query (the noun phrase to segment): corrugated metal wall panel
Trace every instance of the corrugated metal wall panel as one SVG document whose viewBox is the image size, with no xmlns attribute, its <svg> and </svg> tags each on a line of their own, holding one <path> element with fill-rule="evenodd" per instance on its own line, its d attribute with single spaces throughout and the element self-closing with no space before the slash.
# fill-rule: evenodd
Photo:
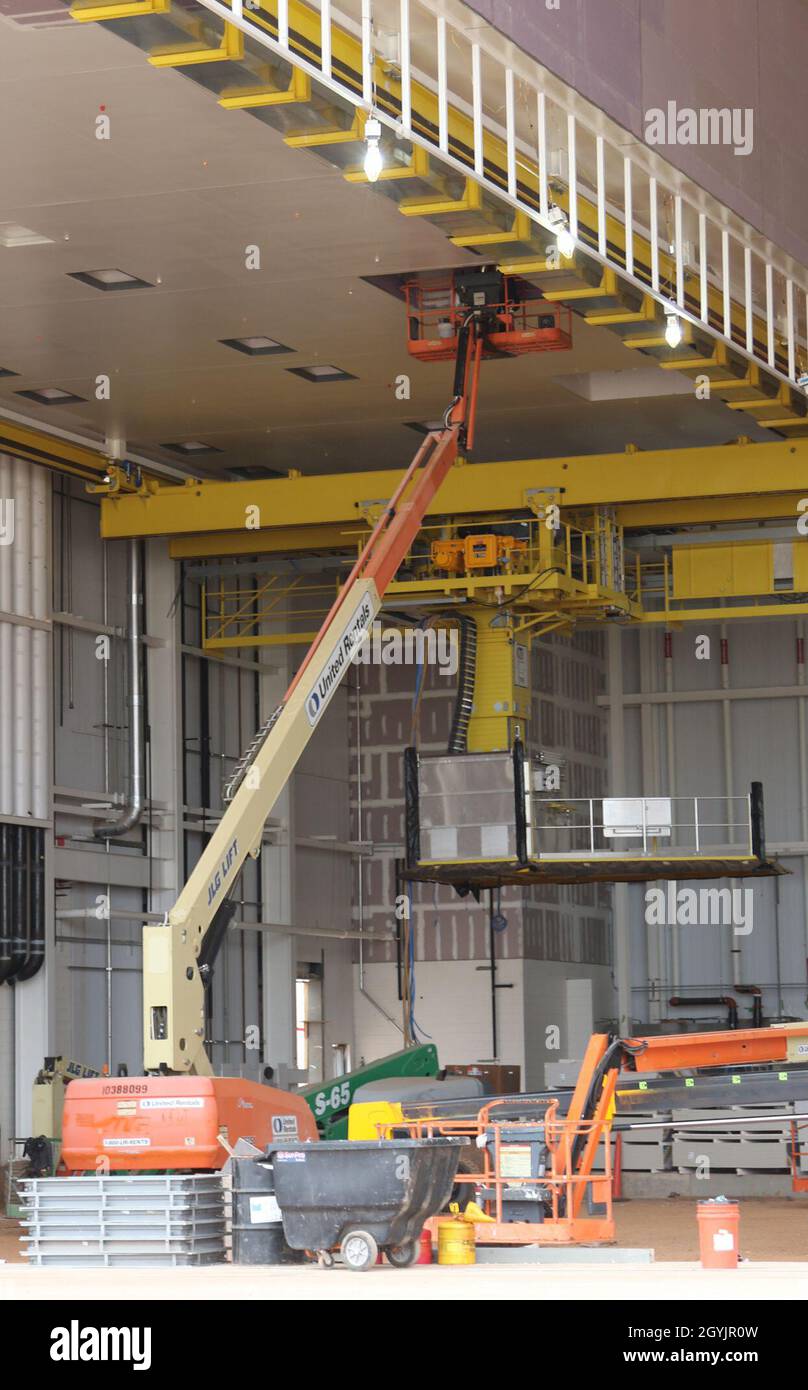
<svg viewBox="0 0 808 1390">
<path fill-rule="evenodd" d="M 0 497 L 4 505 L 5 528 L 0 547 L 0 614 L 10 614 L 22 622 L 0 618 L 0 816 L 46 820 L 49 813 L 49 632 L 25 620 L 47 620 L 49 605 L 49 474 L 38 466 L 0 454 Z"/>
<path fill-rule="evenodd" d="M 733 994 L 739 984 L 761 986 L 766 1016 L 806 1015 L 806 966 L 808 919 L 806 855 L 798 850 L 805 843 L 805 770 L 801 768 L 799 706 L 808 696 L 782 695 L 778 691 L 798 684 L 797 639 L 802 629 L 798 621 L 778 620 L 726 624 L 726 667 L 721 666 L 721 628 L 715 624 L 686 627 L 673 634 L 673 770 L 668 767 L 666 701 L 623 706 L 627 793 L 672 791 L 678 796 L 747 794 L 751 780 L 761 780 L 764 786 L 767 842 L 770 852 L 781 852 L 787 877 L 733 884 L 752 893 L 751 932 L 730 925 L 658 926 L 645 923 L 646 885 L 628 887 L 633 1017 L 643 1024 L 667 1017 L 719 1017 L 725 1013 L 719 1006 L 671 1008 L 667 1001 L 672 994 Z M 666 687 L 663 633 L 623 635 L 625 694 L 663 695 Z M 712 639 L 708 659 L 697 659 L 695 638 L 703 634 Z M 743 1021 L 751 1012 L 751 996 L 736 993 Z M 687 699 L 691 692 L 714 692 L 715 699 Z M 736 694 L 748 690 L 772 691 L 750 699 Z M 701 886 L 722 888 L 734 886 L 729 879 Z M 647 644 L 644 667 L 639 660 L 640 641 Z M 724 730 L 724 704 L 729 711 L 727 745 Z"/>
</svg>

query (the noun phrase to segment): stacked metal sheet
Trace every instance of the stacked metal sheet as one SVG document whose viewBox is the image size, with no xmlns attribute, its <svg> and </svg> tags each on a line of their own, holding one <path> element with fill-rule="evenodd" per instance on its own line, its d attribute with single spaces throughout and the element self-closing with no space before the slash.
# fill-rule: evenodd
<svg viewBox="0 0 808 1390">
<path fill-rule="evenodd" d="M 226 1259 L 226 1219 L 222 1179 L 217 1172 L 198 1175 L 120 1175 L 23 1179 L 20 1183 L 24 1209 L 26 1255 L 32 1264 L 83 1268 L 104 1266 L 133 1267 L 187 1266 L 221 1263 Z"/>
<path fill-rule="evenodd" d="M 611 1130 L 611 1166 L 613 1173 L 617 1168 L 616 1139 L 619 1131 L 621 1139 L 620 1171 L 645 1172 L 669 1171 L 671 1167 L 670 1129 L 654 1128 L 632 1130 L 620 1128 Z M 656 1124 L 671 1123 L 671 1111 L 631 1111 L 631 1122 L 649 1122 Z M 603 1139 L 601 1139 L 597 1152 L 595 1167 L 601 1170 L 604 1166 Z"/>
<path fill-rule="evenodd" d="M 671 1167 L 671 1130 L 650 1127 L 632 1130 L 626 1129 L 622 1133 L 621 1167 L 623 1171 L 649 1172 L 668 1171 Z M 671 1120 L 671 1111 L 632 1111 L 629 1118 L 631 1123 L 663 1124 Z"/>
<path fill-rule="evenodd" d="M 715 1109 L 675 1109 L 672 1116 L 679 1125 L 673 1136 L 673 1166 L 683 1173 L 707 1163 L 710 1171 L 751 1172 L 787 1172 L 789 1167 L 788 1146 L 790 1122 L 763 1119 L 772 1108 L 765 1106 L 734 1106 Z M 691 1129 L 687 1128 L 687 1121 L 702 1121 Z M 703 1121 L 716 1121 L 715 1128 Z M 725 1123 L 731 1117 L 733 1124 Z"/>
</svg>

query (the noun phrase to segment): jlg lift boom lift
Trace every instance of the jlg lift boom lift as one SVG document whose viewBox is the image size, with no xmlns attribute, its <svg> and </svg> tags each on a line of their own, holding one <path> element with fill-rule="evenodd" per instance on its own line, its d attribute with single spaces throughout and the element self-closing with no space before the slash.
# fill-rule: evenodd
<svg viewBox="0 0 808 1390">
<path fill-rule="evenodd" d="M 214 1077 L 205 1048 L 205 991 L 236 906 L 229 896 L 247 856 L 259 855 L 265 824 L 379 610 L 387 588 L 416 537 L 428 507 L 458 455 L 472 448 L 481 357 L 544 350 L 543 340 L 509 321 L 504 283 L 496 273 L 472 271 L 454 281 L 458 302 L 465 309 L 457 324 L 453 399 L 445 414 L 443 431 L 429 432 L 378 521 L 282 701 L 251 744 L 230 786 L 232 799 L 164 924 L 143 927 L 144 1077 L 73 1081 L 65 1099 L 62 1162 L 69 1171 L 89 1171 L 103 1160 L 112 1169 L 218 1168 L 226 1157 L 219 1133 L 232 1145 L 243 1136 L 260 1146 L 279 1136 L 317 1138 L 312 1112 L 302 1097 L 242 1079 Z"/>
</svg>

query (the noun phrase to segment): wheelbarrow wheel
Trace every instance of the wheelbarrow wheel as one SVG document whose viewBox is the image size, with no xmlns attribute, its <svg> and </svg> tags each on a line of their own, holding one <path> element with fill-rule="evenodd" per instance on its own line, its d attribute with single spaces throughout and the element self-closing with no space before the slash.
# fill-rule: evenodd
<svg viewBox="0 0 808 1390">
<path fill-rule="evenodd" d="M 415 1263 L 418 1257 L 419 1249 L 418 1242 L 411 1240 L 401 1244 L 387 1247 L 386 1251 L 387 1257 L 391 1264 L 397 1267 L 407 1267 Z"/>
<path fill-rule="evenodd" d="M 378 1246 L 374 1237 L 365 1231 L 355 1230 L 347 1233 L 341 1243 L 340 1252 L 344 1262 L 350 1269 L 358 1271 L 366 1269 L 376 1264 L 378 1256 Z"/>
</svg>

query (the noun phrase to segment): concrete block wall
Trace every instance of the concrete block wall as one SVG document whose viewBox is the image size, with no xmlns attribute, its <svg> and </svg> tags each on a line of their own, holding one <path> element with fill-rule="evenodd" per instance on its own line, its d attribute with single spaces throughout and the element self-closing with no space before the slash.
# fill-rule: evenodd
<svg viewBox="0 0 808 1390">
<path fill-rule="evenodd" d="M 613 1013 L 611 977 L 610 890 L 598 885 L 534 889 L 503 888 L 499 906 L 509 925 L 496 936 L 497 982 L 514 986 L 498 992 L 498 1056 L 503 1061 L 520 1065 L 532 1084 L 541 1084 L 546 1059 L 545 1029 L 557 1022 L 568 1035 L 564 983 L 572 978 L 591 982 L 597 1017 Z M 373 856 L 362 863 L 361 892 L 354 897 L 354 924 L 370 932 L 389 931 L 395 920 L 395 859 L 404 853 L 403 749 L 413 741 L 412 703 L 415 680 L 414 668 L 369 665 L 352 674 L 350 739 L 361 766 L 361 792 L 355 781 L 352 790 L 353 834 L 374 844 Z M 442 1062 L 490 1059 L 493 1047 L 490 992 L 488 902 L 462 898 L 446 886 L 412 885 L 416 962 L 416 1022 L 436 1040 Z M 603 642 L 598 634 L 580 634 L 570 639 L 552 636 L 533 646 L 534 693 L 529 748 L 551 748 L 565 760 L 569 795 L 602 795 L 605 776 L 605 714 L 594 702 L 606 687 Z M 368 1058 L 401 1045 L 400 1021 L 395 943 L 370 941 L 363 946 L 361 974 L 366 994 L 357 992 L 355 1007 L 357 1051 Z M 454 696 L 454 680 L 428 669 L 418 720 L 418 745 L 425 753 L 446 751 Z M 565 1007 L 559 1019 L 559 998 Z"/>
<path fill-rule="evenodd" d="M 416 962 L 416 1020 L 421 1037 L 435 1042 L 442 1065 L 488 1060 L 492 1058 L 492 1023 L 489 973 L 479 968 L 480 960 L 446 960 L 440 961 Z M 358 1053 L 368 1061 L 402 1047 L 401 1032 L 380 1013 L 378 1005 L 392 1018 L 399 1019 L 401 1012 L 396 990 L 396 971 L 390 966 L 374 962 L 365 967 L 365 987 L 375 1004 L 365 995 L 356 995 L 355 1016 Z M 511 959 L 498 962 L 497 981 L 511 987 L 497 991 L 499 1059 L 525 1068 L 524 1033 L 524 973 L 522 960 Z"/>
<path fill-rule="evenodd" d="M 591 1032 L 597 1031 L 600 1020 L 612 1013 L 614 992 L 611 970 L 604 966 L 575 967 L 560 961 L 524 959 L 522 975 L 522 993 L 524 1012 L 524 1067 L 523 1083 L 527 1089 L 539 1089 L 545 1086 L 545 1064 L 567 1058 L 580 1058 Z"/>
</svg>

